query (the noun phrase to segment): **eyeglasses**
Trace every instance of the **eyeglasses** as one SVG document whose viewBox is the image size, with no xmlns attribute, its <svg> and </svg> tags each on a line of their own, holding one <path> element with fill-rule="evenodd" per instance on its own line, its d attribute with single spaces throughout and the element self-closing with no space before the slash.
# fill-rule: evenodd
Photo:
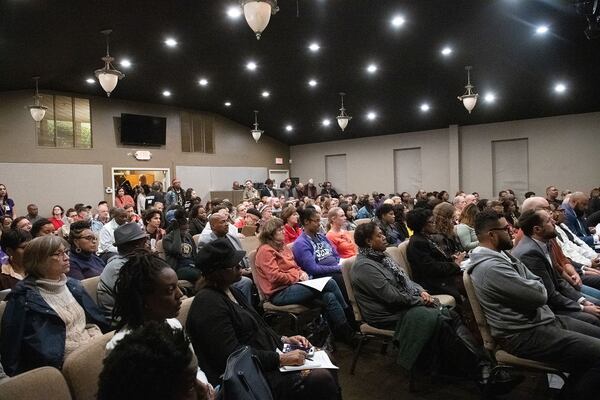
<svg viewBox="0 0 600 400">
<path fill-rule="evenodd" d="M 79 239 L 84 239 L 90 241 L 94 241 L 98 240 L 96 236 L 94 235 L 90 235 L 88 236 L 80 236 Z"/>
<path fill-rule="evenodd" d="M 60 258 L 65 256 L 69 257 L 70 253 L 70 250 L 60 250 L 56 252 L 51 255 Z"/>
<path fill-rule="evenodd" d="M 489 231 L 493 231 L 500 230 L 504 231 L 508 233 L 510 233 L 511 229 L 510 225 L 506 225 L 506 226 L 499 228 L 493 228 L 489 229 Z"/>
</svg>

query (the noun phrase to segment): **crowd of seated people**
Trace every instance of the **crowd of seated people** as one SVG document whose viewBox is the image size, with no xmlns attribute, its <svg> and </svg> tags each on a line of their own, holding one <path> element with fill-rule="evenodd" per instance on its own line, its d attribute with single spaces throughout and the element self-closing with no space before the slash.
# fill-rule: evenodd
<svg viewBox="0 0 600 400">
<path fill-rule="evenodd" d="M 519 311 L 524 317 L 513 321 L 507 316 L 495 316 L 496 308 L 518 309 L 519 304 L 496 302 L 486 288 L 513 290 L 473 278 L 477 292 L 490 303 L 483 306 L 488 321 L 510 319 L 509 323 L 491 331 L 508 351 L 542 361 L 555 361 L 524 345 L 525 336 L 513 332 L 541 326 L 586 334 L 584 343 L 590 350 L 580 368 L 565 367 L 585 389 L 598 368 L 593 338 L 600 338 L 600 233 L 590 220 L 600 207 L 600 190 L 594 189 L 589 196 L 577 191 L 561 195 L 555 185 L 547 188 L 545 198 L 532 194 L 520 205 L 512 190 L 503 190 L 494 199 L 480 199 L 477 193 L 458 192 L 453 198 L 447 191 L 389 194 L 340 195 L 331 182 L 298 184 L 286 179 L 279 188 L 270 180 L 257 189 L 250 179 L 236 189 L 244 192 L 240 203 L 216 199 L 203 203 L 192 188 L 184 189 L 176 178 L 165 193 L 157 181 L 150 187 L 119 187 L 113 208 L 103 201 L 94 209 L 80 202 L 69 208 L 55 204 L 46 218 L 33 203 L 21 208 L 8 195 L 6 186 L 1 184 L 0 290 L 11 289 L 2 321 L 0 360 L 9 377 L 45 364 L 60 368 L 66 356 L 104 332 L 116 327 L 119 332 L 108 347 L 118 349 L 117 342 L 150 323 L 165 323 L 175 332 L 186 329 L 174 322 L 181 299 L 182 280 L 189 282 L 185 294 L 196 298 L 186 327 L 198 360 L 202 395 L 210 399 L 230 353 L 242 345 L 249 345 L 266 365 L 266 374 L 276 398 L 289 398 L 312 392 L 321 384 L 326 398 L 338 398 L 337 376 L 329 371 L 281 375 L 278 366 L 303 364 L 306 354 L 301 351 L 283 354 L 274 351 L 284 344 L 309 345 L 304 337 L 281 338 L 261 319 L 254 296 L 256 285 L 273 305 L 302 304 L 321 307 L 336 340 L 353 345 L 356 334 L 341 266 L 343 260 L 356 257 L 351 282 L 366 323 L 405 334 L 410 328 L 410 314 L 422 312 L 429 315 L 436 332 L 419 339 L 423 342 L 398 363 L 408 366 L 436 358 L 441 364 L 456 362 L 473 377 L 480 380 L 481 367 L 489 364 L 465 328 L 465 316 L 460 310 L 468 301 L 461 277 L 485 251 L 497 251 L 503 262 L 518 264 L 513 272 L 541 293 L 531 304 L 541 319 L 531 322 L 526 311 Z M 254 283 L 243 244 L 246 236 L 258 236 Z M 408 265 L 400 266 L 384 249 L 405 243 Z M 86 293 L 78 281 L 99 276 L 96 303 Z M 457 310 L 446 310 L 430 296 L 439 294 L 453 295 Z M 320 293 L 299 282 L 324 277 L 331 278 Z M 512 248 L 491 249 L 505 234 L 511 239 Z M 431 354 L 430 343 L 439 343 L 448 353 Z M 378 285 L 373 273 L 387 282 Z M 15 214 L 22 208 L 26 215 Z M 409 269 L 411 277 L 401 267 Z"/>
</svg>

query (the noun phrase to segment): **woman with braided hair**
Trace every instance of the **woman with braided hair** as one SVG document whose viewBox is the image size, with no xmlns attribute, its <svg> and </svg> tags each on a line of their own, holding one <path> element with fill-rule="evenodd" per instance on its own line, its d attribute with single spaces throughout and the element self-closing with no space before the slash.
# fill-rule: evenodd
<svg viewBox="0 0 600 400">
<path fill-rule="evenodd" d="M 117 344 L 121 340 L 132 331 L 150 322 L 166 323 L 174 330 L 183 330 L 181 323 L 176 319 L 181 306 L 183 294 L 177 285 L 178 281 L 175 271 L 163 260 L 145 250 L 138 250 L 129 256 L 128 260 L 121 269 L 115 287 L 115 305 L 113 309 L 113 320 L 116 324 L 117 331 L 111 340 L 106 345 L 107 351 L 111 351 Z M 213 390 L 202 370 L 198 369 L 196 378 L 204 385 L 208 398 L 211 398 Z"/>
</svg>

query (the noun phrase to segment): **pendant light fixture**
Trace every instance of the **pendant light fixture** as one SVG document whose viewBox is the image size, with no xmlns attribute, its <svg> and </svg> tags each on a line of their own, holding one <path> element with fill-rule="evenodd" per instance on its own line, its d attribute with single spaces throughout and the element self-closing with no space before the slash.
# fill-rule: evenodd
<svg viewBox="0 0 600 400">
<path fill-rule="evenodd" d="M 267 26 L 270 20 L 271 15 L 275 15 L 279 11 L 279 7 L 277 5 L 277 0 L 240 0 L 240 3 L 243 9 L 244 15 L 247 22 L 251 29 L 255 32 L 257 40 L 260 40 L 261 34 Z"/>
<path fill-rule="evenodd" d="M 40 122 L 44 118 L 47 108 L 47 107 L 41 105 L 40 102 L 41 97 L 38 91 L 38 84 L 40 77 L 34 77 L 35 82 L 36 86 L 34 98 L 34 104 L 28 107 L 29 110 L 32 117 L 36 122 Z"/>
<path fill-rule="evenodd" d="M 261 136 L 264 131 L 259 129 L 258 124 L 257 116 L 258 112 L 257 110 L 254 110 L 255 118 L 254 128 L 255 129 L 251 130 L 252 137 L 254 138 L 255 142 L 258 142 L 261 137 Z"/>
<path fill-rule="evenodd" d="M 341 92 L 340 91 L 341 100 L 341 104 L 340 113 L 341 114 L 336 117 L 338 124 L 340 127 L 343 132 L 352 118 L 352 117 L 346 114 L 343 101 L 344 99 L 345 93 Z"/>
<path fill-rule="evenodd" d="M 464 106 L 470 114 L 474 108 L 477 102 L 478 94 L 473 91 L 475 87 L 471 84 L 470 79 L 470 70 L 473 68 L 470 66 L 466 66 L 465 68 L 467 72 L 468 77 L 468 81 L 465 87 L 466 91 L 464 95 L 458 97 L 458 100 L 462 102 Z"/>
<path fill-rule="evenodd" d="M 105 63 L 103 68 L 99 69 L 94 72 L 101 86 L 107 94 L 107 98 L 113 92 L 117 85 L 118 81 L 124 77 L 124 74 L 113 67 L 112 64 L 114 58 L 110 56 L 109 49 L 109 36 L 112 30 L 104 30 L 100 32 L 106 37 L 106 55 L 102 59 Z"/>
</svg>

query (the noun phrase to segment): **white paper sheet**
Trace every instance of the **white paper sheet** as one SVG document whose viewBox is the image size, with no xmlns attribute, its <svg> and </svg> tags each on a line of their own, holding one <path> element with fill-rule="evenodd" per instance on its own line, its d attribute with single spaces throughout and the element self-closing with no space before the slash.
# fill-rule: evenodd
<svg viewBox="0 0 600 400">
<path fill-rule="evenodd" d="M 313 360 L 305 360 L 304 365 L 300 366 L 285 366 L 280 368 L 280 372 L 287 372 L 303 370 L 310 369 L 339 369 L 337 366 L 333 365 L 326 352 L 322 350 L 318 350 L 320 351 L 316 351 L 313 357 Z"/>
<path fill-rule="evenodd" d="M 320 292 L 322 291 L 324 287 L 330 279 L 333 279 L 330 277 L 322 277 L 324 278 L 320 278 L 303 281 L 297 282 L 299 283 L 309 287 L 315 289 Z"/>
</svg>

